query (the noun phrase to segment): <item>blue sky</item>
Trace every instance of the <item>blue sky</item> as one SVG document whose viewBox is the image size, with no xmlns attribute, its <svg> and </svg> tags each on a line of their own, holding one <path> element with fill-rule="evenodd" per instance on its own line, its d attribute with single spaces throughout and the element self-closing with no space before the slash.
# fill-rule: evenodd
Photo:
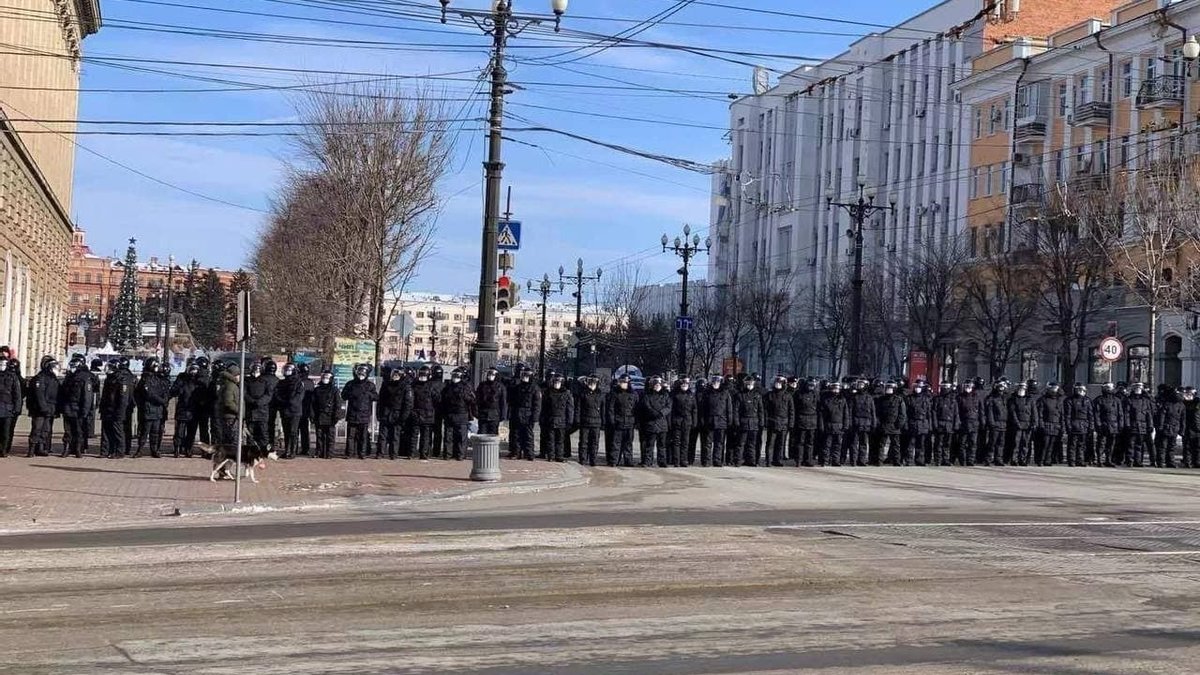
<svg viewBox="0 0 1200 675">
<path fill-rule="evenodd" d="M 484 97 L 472 95 L 474 73 L 485 67 L 488 39 L 477 31 L 392 14 L 432 15 L 437 1 L 329 0 L 102 0 L 106 27 L 84 44 L 87 57 L 131 57 L 148 61 L 88 61 L 83 68 L 80 119 L 256 122 L 292 120 L 295 94 L 287 91 L 107 93 L 87 89 L 202 89 L 228 86 L 143 70 L 148 68 L 199 77 L 282 86 L 310 83 L 338 76 L 160 63 L 166 61 L 405 75 L 469 71 L 427 83 L 445 95 L 457 117 L 482 118 L 487 111 Z M 78 142 L 97 153 L 184 189 L 248 208 L 239 208 L 164 187 L 81 149 L 77 157 L 74 215 L 97 253 L 122 253 L 128 236 L 137 236 L 142 259 L 154 255 L 233 268 L 243 264 L 253 247 L 271 198 L 280 181 L 281 163 L 293 153 L 286 137 L 80 136 Z M 710 177 L 551 134 L 514 132 L 513 137 L 542 147 L 506 143 L 506 185 L 513 185 L 515 217 L 524 222 L 524 243 L 517 259 L 517 279 L 536 278 L 582 256 L 588 269 L 636 261 L 651 281 L 670 281 L 679 262 L 653 250 L 661 234 L 677 235 L 684 223 L 707 229 Z M 508 98 L 509 111 L 542 125 L 641 150 L 707 163 L 726 156 L 727 99 L 694 91 L 744 93 L 750 88 L 751 68 L 671 50 L 632 47 L 583 51 L 553 60 L 584 59 L 555 66 L 528 62 L 571 49 L 529 32 L 512 40 L 510 79 L 528 83 Z M 836 4 L 782 0 L 713 0 L 689 5 L 636 39 L 720 49 L 818 57 L 833 55 L 871 27 L 729 8 L 734 6 L 887 25 L 918 12 L 930 2 L 863 0 Z M 453 172 L 444 183 L 446 202 L 439 223 L 437 255 L 422 269 L 414 289 L 469 293 L 477 289 L 484 147 L 482 131 L 462 131 Z M 673 0 L 572 0 L 563 28 L 611 35 L 676 4 Z M 172 26 L 391 44 L 394 49 L 326 47 L 185 35 Z M 799 60 L 730 56 L 784 70 L 800 64 Z M 517 10 L 544 12 L 550 0 L 517 0 Z M 454 0 L 453 7 L 480 8 L 485 0 Z M 415 43 L 462 45 L 456 48 L 422 47 Z M 321 19 L 369 25 L 344 25 L 306 20 Z M 594 87 L 646 86 L 623 91 Z M 130 128 L 88 125 L 89 130 Z M 266 17 L 211 9 L 262 13 Z M 617 120 L 595 114 L 651 121 Z"/>
</svg>

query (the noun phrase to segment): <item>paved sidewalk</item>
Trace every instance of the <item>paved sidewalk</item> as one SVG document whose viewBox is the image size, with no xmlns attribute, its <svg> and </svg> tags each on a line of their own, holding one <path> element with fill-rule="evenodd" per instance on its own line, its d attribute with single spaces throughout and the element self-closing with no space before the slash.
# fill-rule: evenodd
<svg viewBox="0 0 1200 675">
<path fill-rule="evenodd" d="M 233 481 L 209 482 L 211 462 L 205 459 L 148 458 L 107 460 L 97 458 L 11 457 L 0 459 L 0 531 L 69 528 L 94 529 L 161 520 L 176 513 L 189 515 L 223 511 L 232 506 Z M 470 480 L 471 461 L 300 459 L 270 462 L 259 474 L 259 485 L 242 480 L 242 510 L 325 508 L 348 505 L 367 497 L 394 500 L 445 498 L 486 488 L 554 487 L 578 479 L 579 471 L 567 465 L 542 462 L 501 461 L 503 480 L 499 483 L 477 483 Z"/>
</svg>

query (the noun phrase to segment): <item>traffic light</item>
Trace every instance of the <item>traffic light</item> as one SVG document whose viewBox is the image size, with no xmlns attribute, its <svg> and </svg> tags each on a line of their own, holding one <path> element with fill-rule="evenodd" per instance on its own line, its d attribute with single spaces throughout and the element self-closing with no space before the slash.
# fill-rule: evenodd
<svg viewBox="0 0 1200 675">
<path fill-rule="evenodd" d="M 496 308 L 498 313 L 504 313 L 513 308 L 518 302 L 519 285 L 513 284 L 508 276 L 500 276 L 497 281 L 497 296 Z"/>
</svg>

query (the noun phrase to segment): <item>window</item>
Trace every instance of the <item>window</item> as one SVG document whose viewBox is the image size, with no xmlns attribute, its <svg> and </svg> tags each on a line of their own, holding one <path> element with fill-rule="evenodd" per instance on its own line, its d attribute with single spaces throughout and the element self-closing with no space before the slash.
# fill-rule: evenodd
<svg viewBox="0 0 1200 675">
<path fill-rule="evenodd" d="M 1079 105 L 1091 102 L 1093 96 L 1091 76 L 1086 74 L 1079 77 L 1076 84 L 1076 94 L 1075 99 L 1076 105 Z"/>
<path fill-rule="evenodd" d="M 913 174 L 913 165 L 915 156 L 914 149 L 914 144 L 910 143 L 909 142 L 907 150 L 908 161 L 907 163 L 906 178 L 911 178 Z"/>
<path fill-rule="evenodd" d="M 917 167 L 917 176 L 924 176 L 925 172 L 925 165 L 926 143 L 923 141 L 918 144 Z"/>
<path fill-rule="evenodd" d="M 511 331 L 509 330 L 503 330 L 502 333 L 503 337 L 507 337 L 511 336 Z"/>
<path fill-rule="evenodd" d="M 560 321 L 555 320 L 551 322 L 551 327 L 556 328 L 562 327 L 561 326 Z"/>
<path fill-rule="evenodd" d="M 1121 96 L 1126 99 L 1132 95 L 1133 81 L 1133 68 L 1132 61 L 1125 61 L 1121 66 Z"/>
<path fill-rule="evenodd" d="M 974 138 L 979 139 L 982 135 L 982 116 L 983 112 L 981 107 L 976 107 L 974 113 L 974 124 L 973 128 Z"/>
<path fill-rule="evenodd" d="M 984 175 L 983 196 L 991 196 L 993 193 L 992 187 L 993 183 L 993 174 L 994 166 L 990 165 L 986 168 L 986 172 Z"/>
<path fill-rule="evenodd" d="M 425 314 L 423 311 L 419 311 L 415 314 L 417 318 L 425 318 Z"/>
<path fill-rule="evenodd" d="M 1111 102 L 1111 93 L 1110 72 L 1108 68 L 1103 68 L 1098 71 L 1099 96 L 1099 100 L 1103 102 Z"/>
<path fill-rule="evenodd" d="M 1149 370 L 1149 348 L 1146 346 L 1136 346 L 1129 349 L 1128 362 L 1128 382 L 1147 382 Z"/>
<path fill-rule="evenodd" d="M 1065 164 L 1065 157 L 1063 149 L 1055 152 L 1054 159 L 1054 172 L 1055 180 L 1061 182 L 1065 180 L 1065 173 L 1066 169 Z"/>
<path fill-rule="evenodd" d="M 1012 129 L 1012 118 L 1010 110 L 1010 101 L 1007 96 L 1002 103 L 1003 129 L 1007 131 Z"/>
<path fill-rule="evenodd" d="M 998 108 L 996 104 L 989 105 L 988 130 L 989 135 L 996 133 L 1000 116 Z"/>
<path fill-rule="evenodd" d="M 1102 139 L 1096 142 L 1095 157 L 1093 165 L 1099 173 L 1107 173 L 1109 168 L 1109 162 L 1108 158 L 1109 146 L 1107 139 Z"/>
<path fill-rule="evenodd" d="M 1153 80 L 1157 75 L 1157 60 L 1154 55 L 1148 55 L 1143 57 L 1145 64 L 1145 81 Z"/>
<path fill-rule="evenodd" d="M 938 166 L 938 155 L 940 147 L 939 135 L 934 135 L 930 148 L 930 160 L 929 162 L 931 173 L 936 173 Z"/>
<path fill-rule="evenodd" d="M 978 256 L 978 228 L 973 227 L 969 229 L 969 254 L 972 259 Z"/>
<path fill-rule="evenodd" d="M 792 227 L 783 227 L 778 230 L 778 234 L 776 247 L 777 255 L 776 259 L 781 269 L 787 269 L 791 267 L 791 259 L 790 261 L 792 231 Z"/>
<path fill-rule="evenodd" d="M 954 156 L 954 134 L 953 130 L 947 130 L 947 134 L 945 160 L 945 168 L 949 169 L 952 165 L 952 160 Z"/>
<path fill-rule="evenodd" d="M 1058 91 L 1058 115 L 1061 117 L 1067 115 L 1069 104 L 1068 84 L 1065 82 L 1059 84 Z"/>
<path fill-rule="evenodd" d="M 969 198 L 975 199 L 978 195 L 979 185 L 980 168 L 974 166 L 971 170 L 969 185 Z"/>
<path fill-rule="evenodd" d="M 1023 380 L 1034 380 L 1038 379 L 1039 358 L 1041 356 L 1037 350 L 1027 349 L 1022 351 L 1021 356 L 1021 376 Z"/>
<path fill-rule="evenodd" d="M 1112 381 L 1111 363 L 1100 356 L 1099 348 L 1093 350 L 1090 358 L 1089 379 L 1089 384 L 1104 384 Z"/>
<path fill-rule="evenodd" d="M 1130 139 L 1128 135 L 1121 137 L 1120 141 L 1119 162 L 1119 166 L 1122 168 L 1127 168 L 1129 161 L 1129 147 Z"/>
<path fill-rule="evenodd" d="M 1007 161 L 1002 164 L 1002 177 L 1000 194 L 1006 194 L 1009 192 L 1011 185 L 1011 164 Z"/>
<path fill-rule="evenodd" d="M 80 276 L 78 272 L 76 272 L 72 274 L 72 282 L 77 283 L 81 282 L 80 281 Z"/>
</svg>

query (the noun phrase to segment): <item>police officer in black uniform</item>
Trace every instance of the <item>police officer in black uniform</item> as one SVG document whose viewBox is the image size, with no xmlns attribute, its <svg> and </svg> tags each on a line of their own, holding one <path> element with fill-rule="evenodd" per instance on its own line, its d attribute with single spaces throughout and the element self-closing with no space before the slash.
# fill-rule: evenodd
<svg viewBox="0 0 1200 675">
<path fill-rule="evenodd" d="M 271 381 L 266 378 L 263 372 L 263 363 L 253 363 L 250 367 L 250 375 L 244 379 L 244 419 L 252 440 L 262 448 L 269 448 L 269 437 L 267 426 L 270 419 L 273 391 L 271 387 Z"/>
<path fill-rule="evenodd" d="M 688 448 L 693 431 L 696 425 L 697 415 L 697 407 L 695 395 L 691 390 L 691 380 L 686 376 L 677 381 L 671 395 L 671 413 L 669 427 L 667 462 L 670 466 L 681 467 L 688 466 Z"/>
<path fill-rule="evenodd" d="M 639 420 L 641 427 L 641 467 L 658 466 L 663 469 L 667 466 L 666 447 L 666 438 L 669 428 L 671 409 L 671 398 L 661 378 L 657 376 L 650 378 L 639 400 Z"/>
<path fill-rule="evenodd" d="M 589 375 L 585 380 L 584 386 L 576 396 L 574 411 L 574 425 L 579 431 L 578 456 L 580 464 L 595 466 L 605 414 L 606 400 L 604 392 L 600 390 L 598 378 Z"/>
<path fill-rule="evenodd" d="M 466 380 L 465 371 L 460 368 L 451 372 L 451 381 L 443 390 L 440 407 L 449 437 L 451 458 L 459 462 L 464 458 L 469 431 L 470 420 L 477 418 L 477 414 L 474 390 Z"/>
<path fill-rule="evenodd" d="M 0 458 L 8 456 L 11 450 L 12 429 L 23 402 L 21 382 L 17 372 L 10 368 L 10 360 L 6 352 L 0 354 Z"/>
<path fill-rule="evenodd" d="M 26 395 L 27 410 L 31 418 L 31 427 L 27 457 L 37 456 L 44 457 L 50 455 L 53 439 L 53 422 L 58 410 L 59 381 L 55 373 L 58 363 L 53 357 L 45 356 L 41 362 L 39 372 L 30 379 Z"/>
<path fill-rule="evenodd" d="M 434 427 L 438 418 L 439 390 L 431 379 L 433 371 L 427 366 L 422 366 L 417 373 L 416 381 L 412 386 L 411 430 L 410 451 L 415 451 L 421 460 L 429 459 L 431 453 L 437 454 L 433 444 L 435 438 Z"/>
<path fill-rule="evenodd" d="M 633 390 L 630 378 L 623 374 L 617 379 L 614 390 L 610 392 L 605 403 L 605 423 L 612 438 L 612 444 L 606 452 L 606 462 L 610 466 L 633 467 L 633 455 L 634 431 L 637 426 L 638 416 L 638 394 Z"/>
<path fill-rule="evenodd" d="M 507 418 L 507 388 L 500 380 L 498 371 L 494 368 L 489 368 L 485 373 L 484 378 L 476 388 L 475 397 L 478 415 L 479 434 L 499 435 L 499 424 Z"/>
<path fill-rule="evenodd" d="M 277 431 L 277 424 L 283 403 L 278 396 L 280 379 L 277 375 L 278 366 L 274 360 L 269 357 L 263 357 L 262 363 L 263 368 L 261 378 L 266 386 L 267 404 L 267 418 L 266 422 L 267 440 L 267 448 L 276 449 Z"/>
<path fill-rule="evenodd" d="M 78 458 L 83 456 L 85 449 L 85 422 L 94 405 L 91 378 L 85 361 L 81 355 L 72 359 L 69 364 L 70 369 L 59 388 L 59 411 L 64 420 L 64 446 L 60 457 L 72 454 Z"/>
<path fill-rule="evenodd" d="M 310 432 L 312 424 L 312 397 L 316 385 L 310 378 L 310 366 L 306 363 L 297 364 L 297 371 L 299 375 L 301 385 L 304 391 L 302 409 L 298 427 L 299 441 L 299 453 L 304 456 L 309 456 L 312 449 L 310 437 Z"/>
<path fill-rule="evenodd" d="M 306 378 L 302 378 L 294 364 L 288 363 L 283 368 L 284 377 L 278 384 L 273 399 L 281 421 L 284 441 L 284 450 L 280 456 L 285 459 L 293 459 L 299 453 L 299 430 L 307 395 L 305 384 Z"/>
<path fill-rule="evenodd" d="M 369 378 L 371 367 L 366 364 L 355 365 L 353 379 L 344 386 L 341 395 L 346 405 L 347 438 L 344 454 L 344 458 L 350 458 L 352 451 L 359 460 L 366 459 L 370 452 L 370 436 L 369 429 L 372 413 L 372 403 L 378 399 L 378 393 L 375 384 Z"/>
<path fill-rule="evenodd" d="M 508 416 L 510 423 L 510 444 L 509 459 L 524 459 L 530 461 L 534 460 L 534 427 L 539 422 L 541 414 L 542 394 L 540 387 L 533 379 L 533 371 L 524 368 L 519 375 L 519 381 L 512 389 L 508 398 L 509 410 Z"/>
<path fill-rule="evenodd" d="M 402 370 L 395 368 L 389 371 L 380 391 L 376 415 L 380 425 L 379 443 L 376 449 L 376 458 L 385 450 L 389 459 L 395 459 L 405 444 L 401 441 L 413 407 L 413 395 L 411 385 L 404 377 Z"/>
<path fill-rule="evenodd" d="M 765 424 L 767 456 L 765 460 L 775 467 L 783 466 L 783 461 L 786 450 L 788 432 L 794 424 L 793 394 L 788 391 L 786 378 L 778 375 L 773 382 L 770 390 L 763 397 Z"/>
<path fill-rule="evenodd" d="M 206 384 L 199 379 L 200 367 L 193 361 L 187 368 L 186 372 L 180 374 L 172 385 L 170 391 L 170 398 L 175 399 L 175 409 L 174 413 L 175 425 L 173 436 L 173 456 L 178 458 L 181 454 L 190 459 L 197 433 L 198 421 L 203 410 L 207 409 L 206 402 Z"/>
<path fill-rule="evenodd" d="M 133 388 L 122 375 L 120 368 L 123 357 L 106 377 L 103 383 L 99 413 L 101 418 L 101 430 L 104 440 L 101 449 L 101 456 L 115 459 L 124 458 L 128 428 L 126 421 L 133 406 Z"/>
<path fill-rule="evenodd" d="M 310 404 L 310 414 L 316 430 L 315 447 L 317 459 L 332 459 L 335 434 L 335 427 L 342 416 L 340 392 L 333 382 L 332 372 L 327 368 L 321 374 L 319 383 L 313 389 Z"/>
</svg>

